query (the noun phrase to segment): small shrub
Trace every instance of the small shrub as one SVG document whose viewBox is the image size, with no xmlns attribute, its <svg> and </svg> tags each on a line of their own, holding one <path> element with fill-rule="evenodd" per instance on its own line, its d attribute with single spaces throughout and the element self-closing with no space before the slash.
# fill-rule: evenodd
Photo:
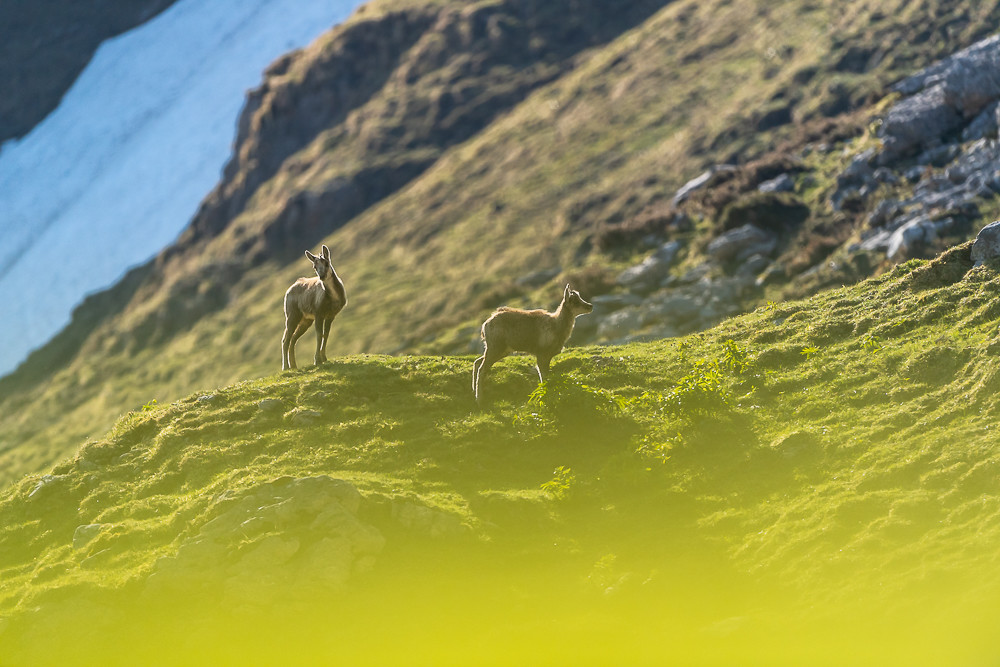
<svg viewBox="0 0 1000 667">
<path fill-rule="evenodd" d="M 576 478 L 570 467 L 564 466 L 559 466 L 553 470 L 554 478 L 541 484 L 541 489 L 546 493 L 557 499 L 564 499 L 570 490 Z"/>
<path fill-rule="evenodd" d="M 879 337 L 872 334 L 867 334 L 862 338 L 861 345 L 866 352 L 872 353 L 876 353 L 881 350 L 883 346 Z"/>
<path fill-rule="evenodd" d="M 723 353 L 720 363 L 721 367 L 730 372 L 739 375 L 745 374 L 752 369 L 753 363 L 750 357 L 748 350 L 735 341 L 730 339 L 723 342 Z"/>
<path fill-rule="evenodd" d="M 676 383 L 675 387 L 664 395 L 664 408 L 671 412 L 710 410 L 729 406 L 729 396 L 723 384 L 723 374 L 717 361 L 700 359 L 696 361 L 693 369 Z"/>
</svg>

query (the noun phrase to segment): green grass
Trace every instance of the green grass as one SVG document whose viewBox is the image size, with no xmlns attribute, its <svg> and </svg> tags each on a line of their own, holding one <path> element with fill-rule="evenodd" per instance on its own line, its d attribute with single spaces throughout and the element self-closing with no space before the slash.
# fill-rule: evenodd
<svg viewBox="0 0 1000 667">
<path fill-rule="evenodd" d="M 171 403 L 147 403 L 53 470 L 54 481 L 40 487 L 37 474 L 10 486 L 0 498 L 0 636 L 5 664 L 55 664 L 79 655 L 107 663 L 218 664 L 250 661 L 359 662 L 593 664 L 616 662 L 815 664 L 869 663 L 976 664 L 997 659 L 990 623 L 1000 605 L 995 559 L 1000 545 L 1000 443 L 996 431 L 1000 314 L 998 266 L 971 268 L 968 243 L 930 262 L 911 261 L 885 276 L 798 302 L 773 304 L 686 339 L 608 348 L 573 348 L 556 358 L 554 379 L 538 387 L 529 358 L 507 358 L 485 382 L 482 406 L 471 395 L 471 356 L 351 356 L 312 368 L 239 383 Z M 241 526 L 217 532 L 233 509 L 317 474 L 348 481 L 363 495 L 357 516 L 386 539 L 370 568 L 336 583 L 298 557 L 274 561 L 270 550 L 312 543 L 316 523 L 296 513 L 264 529 Z M 215 533 L 217 556 L 171 589 L 167 566 Z M 103 524 L 93 541 L 74 549 L 77 526 Z"/>
</svg>

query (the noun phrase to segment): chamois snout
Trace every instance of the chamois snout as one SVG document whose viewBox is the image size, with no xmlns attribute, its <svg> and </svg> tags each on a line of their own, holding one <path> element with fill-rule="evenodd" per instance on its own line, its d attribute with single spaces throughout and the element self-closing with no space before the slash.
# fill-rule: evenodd
<svg viewBox="0 0 1000 667">
<path fill-rule="evenodd" d="M 593 307 L 592 303 L 585 301 L 577 291 L 572 290 L 569 294 L 566 300 L 567 306 L 575 315 L 579 315 L 591 313 L 593 311 Z"/>
</svg>

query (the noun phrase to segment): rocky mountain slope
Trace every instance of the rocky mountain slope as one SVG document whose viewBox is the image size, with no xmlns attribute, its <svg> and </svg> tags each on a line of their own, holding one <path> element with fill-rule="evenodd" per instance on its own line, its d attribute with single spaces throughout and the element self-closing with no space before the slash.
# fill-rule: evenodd
<svg viewBox="0 0 1000 667">
<path fill-rule="evenodd" d="M 275 371 L 282 326 L 281 293 L 307 269 L 301 250 L 328 243 L 352 301 L 335 324 L 330 353 L 472 350 L 481 318 L 501 303 L 553 306 L 566 280 L 599 301 L 598 316 L 580 330 L 578 341 L 653 337 L 697 330 L 739 310 L 855 280 L 890 266 L 879 247 L 863 247 L 877 179 L 915 159 L 900 153 L 895 164 L 878 164 L 878 147 L 894 123 L 869 127 L 897 102 L 890 86 L 989 35 L 1000 16 L 996 4 L 969 6 L 956 2 L 693 2 L 563 3 L 500 0 L 477 3 L 376 2 L 307 49 L 277 61 L 247 101 L 232 162 L 178 243 L 78 309 L 71 327 L 0 384 L 1 438 L 7 479 L 47 466 L 108 426 L 125 408 Z M 953 229 L 969 233 L 988 220 L 989 199 L 978 199 L 979 213 Z M 715 164 L 710 175 L 678 197 L 681 186 Z M 911 197 L 899 181 L 891 196 L 902 203 Z"/>
<path fill-rule="evenodd" d="M 23 136 L 57 106 L 60 99 L 86 65 L 101 42 L 144 22 L 171 5 L 175 0 L 97 0 L 83 4 L 70 1 L 44 3 L 6 2 L 0 6 L 0 90 L 5 91 L 0 101 L 0 143 Z"/>
<path fill-rule="evenodd" d="M 170 404 L 146 403 L 45 475 L 32 475 L 0 492 L 0 653 L 8 665 L 99 664 L 463 664 L 985 664 L 994 663 L 1000 541 L 997 433 L 1000 259 L 974 267 L 967 243 L 930 262 L 913 259 L 884 276 L 794 302 L 768 305 L 698 335 L 623 346 L 573 348 L 555 360 L 556 379 L 540 389 L 528 359 L 512 357 L 497 365 L 478 407 L 468 391 L 472 357 L 356 355 L 325 365 L 204 391 Z"/>
</svg>

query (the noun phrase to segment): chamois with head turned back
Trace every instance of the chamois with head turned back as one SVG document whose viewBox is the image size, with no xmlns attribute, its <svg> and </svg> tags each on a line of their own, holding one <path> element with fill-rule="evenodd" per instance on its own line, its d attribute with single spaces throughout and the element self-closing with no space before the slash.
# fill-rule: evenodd
<svg viewBox="0 0 1000 667">
<path fill-rule="evenodd" d="M 329 248 L 323 244 L 320 257 L 306 250 L 305 254 L 312 263 L 317 276 L 299 278 L 286 292 L 284 298 L 285 329 L 282 341 L 282 370 L 296 369 L 294 348 L 297 341 L 315 321 L 317 342 L 314 363 L 318 365 L 327 360 L 326 349 L 330 328 L 335 317 L 348 303 L 343 283 L 333 267 Z"/>
<path fill-rule="evenodd" d="M 536 366 L 540 381 L 544 382 L 549 373 L 550 360 L 562 350 L 573 330 L 576 317 L 591 312 L 594 308 L 567 284 L 564 290 L 562 301 L 553 313 L 541 309 L 527 310 L 504 307 L 497 309 L 482 325 L 481 334 L 485 344 L 484 354 L 474 361 L 473 378 L 473 390 L 477 401 L 480 396 L 480 383 L 483 376 L 495 363 L 515 351 L 531 353 L 536 357 Z"/>
</svg>

